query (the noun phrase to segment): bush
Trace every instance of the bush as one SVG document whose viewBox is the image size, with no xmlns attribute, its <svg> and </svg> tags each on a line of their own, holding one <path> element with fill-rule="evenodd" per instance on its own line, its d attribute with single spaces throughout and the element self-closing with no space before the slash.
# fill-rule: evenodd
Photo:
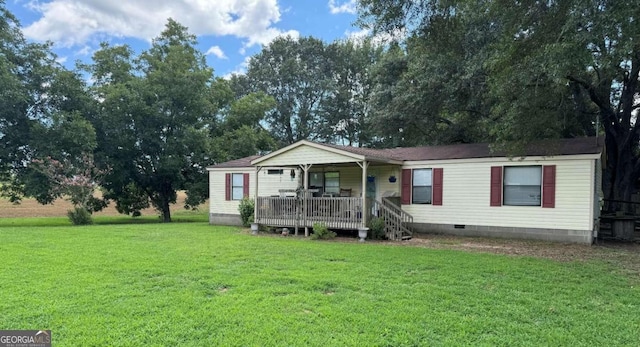
<svg viewBox="0 0 640 347">
<path fill-rule="evenodd" d="M 332 231 L 327 228 L 326 224 L 322 223 L 314 223 L 313 226 L 313 233 L 310 237 L 315 240 L 320 239 L 331 239 L 335 238 L 336 234 L 336 233 Z"/>
<path fill-rule="evenodd" d="M 80 207 L 76 207 L 72 210 L 69 210 L 67 214 L 70 221 L 75 225 L 88 225 L 93 223 L 92 216 L 90 212 L 86 208 Z"/>
<path fill-rule="evenodd" d="M 255 205 L 254 200 L 247 197 L 245 197 L 241 200 L 238 208 L 243 226 L 248 227 L 254 222 L 254 207 Z"/>
<path fill-rule="evenodd" d="M 376 240 L 381 240 L 386 238 L 385 231 L 385 222 L 383 218 L 379 217 L 375 217 L 370 220 L 369 224 L 370 232 L 370 238 Z"/>
</svg>

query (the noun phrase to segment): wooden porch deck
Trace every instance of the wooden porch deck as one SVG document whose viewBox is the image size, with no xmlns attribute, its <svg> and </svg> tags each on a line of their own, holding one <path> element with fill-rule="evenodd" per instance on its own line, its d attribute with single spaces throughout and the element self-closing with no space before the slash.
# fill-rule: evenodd
<svg viewBox="0 0 640 347">
<path fill-rule="evenodd" d="M 351 197 L 309 197 L 299 200 L 295 197 L 258 197 L 256 200 L 256 208 L 255 223 L 279 227 L 312 227 L 314 223 L 320 222 L 326 224 L 328 228 L 348 230 L 356 230 L 362 227 L 362 199 Z"/>
</svg>

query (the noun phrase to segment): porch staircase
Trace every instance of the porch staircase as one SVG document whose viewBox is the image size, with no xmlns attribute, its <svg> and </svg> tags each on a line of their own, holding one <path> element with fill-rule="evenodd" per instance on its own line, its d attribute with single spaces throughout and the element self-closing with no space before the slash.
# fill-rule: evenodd
<svg viewBox="0 0 640 347">
<path fill-rule="evenodd" d="M 373 211 L 377 211 L 377 217 L 383 218 L 385 227 L 385 234 L 388 239 L 393 240 L 408 240 L 412 238 L 413 231 L 411 230 L 409 226 L 413 221 L 413 216 L 407 213 L 394 203 L 384 197 L 381 201 L 373 200 L 372 203 Z"/>
</svg>

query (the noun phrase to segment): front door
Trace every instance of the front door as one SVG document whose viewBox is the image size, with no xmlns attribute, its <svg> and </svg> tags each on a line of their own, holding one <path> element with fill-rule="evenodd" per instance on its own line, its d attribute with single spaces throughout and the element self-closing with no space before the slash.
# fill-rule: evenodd
<svg viewBox="0 0 640 347">
<path fill-rule="evenodd" d="M 376 200 L 376 177 L 374 176 L 369 176 L 367 177 L 366 190 L 366 198 L 372 199 Z"/>
<path fill-rule="evenodd" d="M 375 200 L 376 198 L 376 177 L 374 176 L 369 176 L 367 177 L 366 188 L 366 198 L 370 201 Z M 375 208 L 375 204 L 371 203 L 369 207 L 372 216 L 377 216 L 377 214 Z"/>
</svg>

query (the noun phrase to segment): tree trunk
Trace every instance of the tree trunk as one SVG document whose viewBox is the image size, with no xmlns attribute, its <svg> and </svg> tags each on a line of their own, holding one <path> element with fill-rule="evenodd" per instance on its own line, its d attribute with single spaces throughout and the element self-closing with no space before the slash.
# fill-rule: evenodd
<svg viewBox="0 0 640 347">
<path fill-rule="evenodd" d="M 607 163 L 605 171 L 603 175 L 603 188 L 605 203 L 604 212 L 615 214 L 631 215 L 635 214 L 635 204 L 632 203 L 632 197 L 636 192 L 636 175 L 634 172 L 636 163 L 639 159 L 631 145 L 629 148 L 621 148 L 622 143 L 620 143 L 614 138 L 606 137 L 606 159 Z"/>
<path fill-rule="evenodd" d="M 169 203 L 168 199 L 164 198 L 162 200 L 162 204 L 161 208 L 162 218 L 164 223 L 168 223 L 171 222 L 171 215 Z"/>
</svg>

